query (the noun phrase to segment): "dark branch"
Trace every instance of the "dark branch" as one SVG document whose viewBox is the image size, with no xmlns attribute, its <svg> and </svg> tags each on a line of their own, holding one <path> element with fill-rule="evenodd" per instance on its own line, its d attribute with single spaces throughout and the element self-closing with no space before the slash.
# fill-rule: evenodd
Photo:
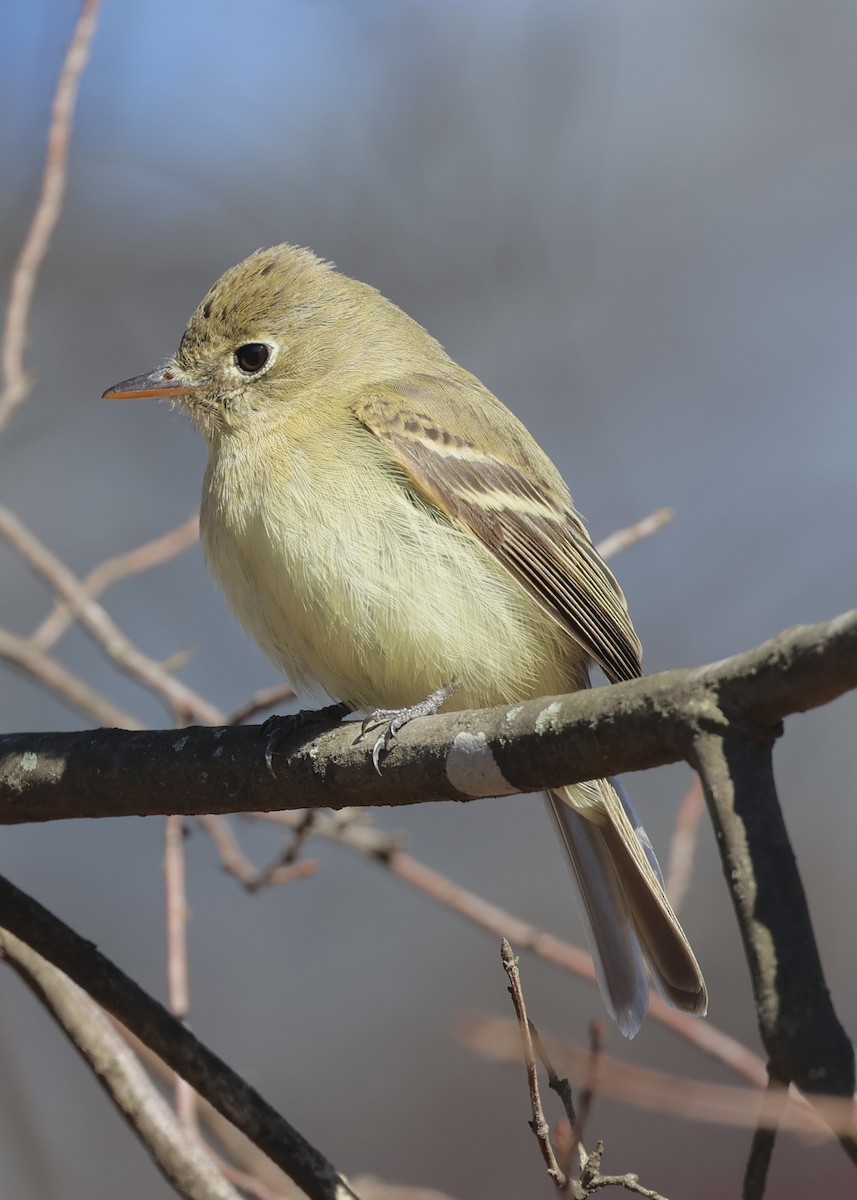
<svg viewBox="0 0 857 1200">
<path fill-rule="evenodd" d="M 705 735 L 699 737 L 695 758 L 705 792 L 750 971 L 760 1033 L 769 1056 L 771 1077 L 781 1084 L 794 1081 L 804 1092 L 853 1097 L 855 1089 L 855 1051 L 837 1018 L 824 977 L 805 895 L 775 789 L 770 744 Z M 845 1135 L 841 1139 L 845 1151 L 857 1163 L 857 1140 Z"/>
<path fill-rule="evenodd" d="M 355 1200 L 355 1194 L 333 1166 L 268 1104 L 252 1087 L 194 1037 L 183 1025 L 88 942 L 5 879 L 0 876 L 0 927 L 10 931 L 80 986 L 194 1088 L 205 1099 L 276 1163 L 312 1200 Z"/>
<path fill-rule="evenodd" d="M 769 742 L 778 735 L 783 717 L 827 703 L 857 685 L 857 610 L 828 622 L 787 631 L 754 650 L 710 666 L 665 672 L 621 685 L 476 712 L 447 714 L 414 722 L 400 733 L 378 777 L 357 725 L 314 724 L 280 740 L 274 759 L 276 777 L 264 767 L 264 742 L 257 728 L 187 728 L 180 732 L 100 730 L 71 733 L 25 733 L 0 736 L 0 824 L 92 817 L 407 804 L 531 792 L 610 774 L 644 769 L 684 759 L 692 762 L 700 732 Z"/>
</svg>

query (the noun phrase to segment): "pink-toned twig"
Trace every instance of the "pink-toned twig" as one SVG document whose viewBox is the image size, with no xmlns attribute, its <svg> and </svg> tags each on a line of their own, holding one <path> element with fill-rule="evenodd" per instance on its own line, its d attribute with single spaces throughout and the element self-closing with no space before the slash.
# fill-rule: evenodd
<svg viewBox="0 0 857 1200">
<path fill-rule="evenodd" d="M 814 1136 L 830 1136 L 830 1132 L 853 1132 L 857 1123 L 857 1110 L 852 1100 L 838 1096 L 813 1095 L 811 1108 L 792 1085 L 789 1089 L 745 1088 L 684 1078 L 621 1061 L 601 1053 L 593 1061 L 591 1050 L 581 1045 L 541 1036 L 554 1064 L 574 1081 L 582 1083 L 588 1078 L 599 1093 L 649 1110 L 710 1123 L 749 1128 L 781 1124 L 784 1129 Z M 506 1019 L 473 1014 L 459 1023 L 459 1036 L 471 1049 L 497 1061 L 518 1062 L 522 1059 L 517 1023 Z"/>
<path fill-rule="evenodd" d="M 225 723 L 231 726 L 237 726 L 246 723 L 261 713 L 269 710 L 282 703 L 295 698 L 295 691 L 287 684 L 282 684 L 259 690 L 246 702 L 228 716 Z"/>
<path fill-rule="evenodd" d="M 126 712 L 96 690 L 54 658 L 35 647 L 29 639 L 22 638 L 0 627 L 0 659 L 21 670 L 57 696 L 94 719 L 99 725 L 132 730 L 141 729 L 145 727 L 136 717 Z"/>
<path fill-rule="evenodd" d="M 162 664 L 142 653 L 128 638 L 99 602 L 88 595 L 82 583 L 63 561 L 43 544 L 10 509 L 0 507 L 0 534 L 69 606 L 75 616 L 115 664 L 169 704 L 178 725 L 193 719 L 205 724 L 220 725 L 224 723 L 224 714 L 219 709 L 165 670 Z"/>
<path fill-rule="evenodd" d="M 305 859 L 295 863 L 290 846 L 266 868 L 259 871 L 244 853 L 227 820 L 217 815 L 202 815 L 197 818 L 198 823 L 210 836 L 217 852 L 222 868 L 236 879 L 252 895 L 267 886 L 281 886 L 314 875 L 317 870 L 317 862 Z"/>
<path fill-rule="evenodd" d="M 665 507 L 657 510 L 648 516 L 628 527 L 619 530 L 597 543 L 597 548 L 602 557 L 607 559 L 632 546 L 638 542 L 655 534 L 672 521 L 675 515 L 675 509 Z"/>
<path fill-rule="evenodd" d="M 533 1117 L 529 1124 L 536 1138 L 549 1176 L 559 1188 L 564 1188 L 567 1178 L 557 1160 L 550 1137 L 550 1130 L 542 1105 L 533 1042 L 533 1030 L 528 1017 L 516 958 L 508 941 L 504 936 L 501 940 L 501 960 L 509 981 L 509 989 L 517 1019 Z"/>
<path fill-rule="evenodd" d="M 221 1158 L 217 1158 L 218 1165 L 224 1177 L 239 1188 L 243 1194 L 256 1200 L 290 1200 L 290 1198 L 284 1191 L 273 1188 L 257 1177 L 232 1165 Z"/>
<path fill-rule="evenodd" d="M 197 514 L 193 514 L 190 518 L 172 530 L 132 550 L 108 559 L 96 566 L 82 581 L 82 587 L 88 598 L 97 599 L 113 584 L 173 559 L 198 540 L 199 523 Z M 30 641 L 43 650 L 54 646 L 74 621 L 74 614 L 66 602 L 59 601 L 31 635 Z"/>
<path fill-rule="evenodd" d="M 38 272 L 60 214 L 66 182 L 68 153 L 73 114 L 81 76 L 86 64 L 97 23 L 100 0 L 83 0 L 80 11 L 59 77 L 53 103 L 41 194 L 28 232 L 13 271 L 2 342 L 3 391 L 0 395 L 0 434 L 14 412 L 25 400 L 30 387 L 30 380 L 24 368 L 24 354 L 27 338 L 27 326 Z"/>
<path fill-rule="evenodd" d="M 380 832 L 370 825 L 352 822 L 344 826 L 327 814 L 319 812 L 311 834 L 367 855 L 400 879 L 494 935 L 507 938 L 518 948 L 526 949 L 559 967 L 594 982 L 595 974 L 591 956 L 585 951 L 548 933 L 476 895 L 401 850 L 401 839 Z M 767 1086 L 768 1075 L 765 1062 L 748 1048 L 715 1026 L 671 1007 L 655 993 L 650 998 L 649 1016 L 706 1054 L 759 1087 Z M 246 814 L 248 819 L 265 821 L 294 828 L 303 817 L 298 811 Z"/>
<path fill-rule="evenodd" d="M 665 881 L 665 889 L 673 907 L 677 912 L 684 901 L 690 884 L 701 819 L 705 809 L 704 793 L 698 776 L 694 775 L 693 779 L 682 800 L 677 816 L 671 841 Z"/>
<path fill-rule="evenodd" d="M 187 935 L 188 905 L 186 895 L 186 880 L 183 818 L 179 816 L 166 817 L 164 831 L 165 842 L 164 861 L 168 994 L 170 1009 L 179 1020 L 186 1023 L 190 1011 Z M 187 1082 L 177 1075 L 175 1081 L 176 1113 L 183 1128 L 190 1134 L 197 1134 L 196 1105 L 196 1094 Z"/>
</svg>

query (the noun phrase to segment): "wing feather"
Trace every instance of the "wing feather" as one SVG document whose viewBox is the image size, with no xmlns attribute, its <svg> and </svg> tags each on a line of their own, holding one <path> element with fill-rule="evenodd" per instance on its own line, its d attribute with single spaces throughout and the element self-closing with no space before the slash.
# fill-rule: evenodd
<svg viewBox="0 0 857 1200">
<path fill-rule="evenodd" d="M 522 466 L 480 449 L 475 443 L 417 410 L 404 411 L 402 399 L 378 394 L 361 397 L 354 407 L 356 418 L 380 440 L 395 461 L 406 473 L 418 491 L 455 523 L 475 534 L 540 604 L 577 641 L 613 682 L 641 675 L 641 649 L 619 585 L 595 549 L 566 492 L 561 494 L 527 474 L 523 465 L 539 451 L 534 443 L 516 455 Z M 411 386 L 407 400 L 419 400 Z M 522 425 L 512 427 L 526 437 Z M 423 386 L 430 387 L 433 381 L 428 377 Z M 449 416 L 449 401 L 443 406 Z"/>
</svg>

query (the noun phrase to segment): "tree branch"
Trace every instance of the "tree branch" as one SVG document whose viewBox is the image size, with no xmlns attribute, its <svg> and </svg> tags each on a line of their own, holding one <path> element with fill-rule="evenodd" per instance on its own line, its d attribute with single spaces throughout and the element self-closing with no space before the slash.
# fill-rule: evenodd
<svg viewBox="0 0 857 1200">
<path fill-rule="evenodd" d="M 80 80 L 88 59 L 90 47 L 96 29 L 100 0 L 83 0 L 60 74 L 53 102 L 41 194 L 26 238 L 14 267 L 2 341 L 2 362 L 4 386 L 0 399 L 0 434 L 13 414 L 25 400 L 30 388 L 30 379 L 24 368 L 24 355 L 27 339 L 27 325 L 38 273 L 60 214 L 66 184 L 68 154 L 73 116 Z"/>
<path fill-rule="evenodd" d="M 207 1151 L 181 1129 L 169 1107 L 157 1091 L 135 1055 L 102 1011 L 86 993 L 43 957 L 8 931 L 0 929 L 0 954 L 39 999 L 68 1036 L 133 1131 L 148 1150 L 156 1165 L 178 1194 L 188 1200 L 240 1200 L 238 1193 L 226 1180 Z"/>
<path fill-rule="evenodd" d="M 278 1165 L 312 1200 L 356 1200 L 355 1193 L 333 1166 L 268 1104 L 252 1087 L 194 1037 L 183 1025 L 88 942 L 4 878 L 0 877 L 0 928 L 7 929 L 65 974 L 134 1034 Z"/>
<path fill-rule="evenodd" d="M 0 506 L 0 534 L 64 601 L 83 627 L 117 666 L 167 703 L 176 719 L 181 723 L 194 718 L 213 725 L 223 722 L 226 718 L 219 709 L 168 672 L 163 665 L 138 649 L 66 564 L 36 537 L 34 533 L 9 509 Z"/>
<path fill-rule="evenodd" d="M 670 671 L 613 686 L 474 712 L 444 714 L 413 722 L 399 734 L 379 777 L 356 724 L 321 721 L 282 738 L 274 757 L 275 775 L 264 768 L 264 742 L 257 727 L 189 728 L 177 731 L 96 730 L 68 733 L 20 733 L 0 736 L 0 824 L 85 817 L 190 814 L 327 807 L 397 805 L 534 792 L 609 774 L 645 769 L 684 759 L 694 764 L 701 734 L 774 740 L 786 715 L 819 706 L 857 686 L 857 614 L 856 610 L 830 621 L 786 631 L 757 648 L 710 666 Z"/>
<path fill-rule="evenodd" d="M 779 1084 L 794 1081 L 803 1092 L 853 1097 L 855 1089 L 855 1056 L 853 1047 L 836 1016 L 824 978 L 803 888 L 776 794 L 771 757 L 771 744 L 703 734 L 697 740 L 695 757 L 706 795 L 751 975 L 758 1026 L 770 1060 L 769 1073 Z M 857 1163 L 857 1141 L 850 1135 L 841 1138 L 845 1151 Z"/>
</svg>

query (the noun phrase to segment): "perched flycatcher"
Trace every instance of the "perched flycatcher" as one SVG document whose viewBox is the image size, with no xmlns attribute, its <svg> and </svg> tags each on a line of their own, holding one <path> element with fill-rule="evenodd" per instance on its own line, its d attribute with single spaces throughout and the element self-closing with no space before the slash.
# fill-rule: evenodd
<svg viewBox="0 0 857 1200">
<path fill-rule="evenodd" d="M 371 287 L 346 277 L 307 250 L 285 244 L 255 253 L 219 278 L 190 319 L 177 354 L 164 368 L 110 388 L 107 398 L 158 397 L 178 401 L 201 432 L 209 450 L 202 497 L 201 532 L 206 559 L 238 620 L 297 687 L 319 688 L 356 710 L 401 709 L 403 721 L 431 695 L 458 710 L 511 703 L 586 687 L 593 662 L 614 682 L 641 674 L 641 649 L 618 584 L 594 548 L 560 474 L 518 419 L 471 374 L 456 364 L 424 329 Z M 546 798 L 577 883 L 581 910 L 606 1005 L 627 1037 L 637 1033 L 649 1005 L 645 961 L 660 992 L 678 1008 L 704 1014 L 707 992 L 695 956 L 668 901 L 651 845 L 616 780 L 599 779 L 551 791 Z"/>
</svg>

